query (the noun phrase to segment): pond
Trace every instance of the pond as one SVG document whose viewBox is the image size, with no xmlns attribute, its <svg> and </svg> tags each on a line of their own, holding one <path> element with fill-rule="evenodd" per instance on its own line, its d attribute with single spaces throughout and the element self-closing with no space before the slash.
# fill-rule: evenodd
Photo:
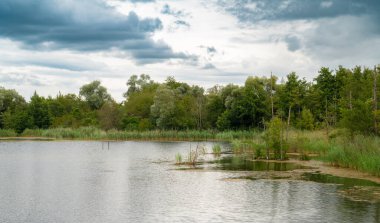
<svg viewBox="0 0 380 223">
<path fill-rule="evenodd" d="M 227 171 L 221 170 L 210 170 L 178 171 L 174 165 L 176 153 L 188 154 L 190 147 L 196 147 L 196 142 L 111 142 L 109 146 L 105 143 L 92 141 L 26 141 L 24 142 L 0 142 L 0 222 L 89 222 L 93 223 L 100 222 L 380 222 L 380 204 L 349 199 L 341 194 L 339 185 L 328 183 L 320 183 L 308 180 L 303 181 L 262 179 L 227 181 L 222 179 L 238 177 L 241 173 L 226 166 Z M 289 166 L 271 167 L 272 169 L 284 170 L 293 167 Z M 212 143 L 204 143 L 211 151 Z M 261 168 L 262 164 L 254 164 Z M 237 170 L 242 168 L 239 164 Z"/>
</svg>

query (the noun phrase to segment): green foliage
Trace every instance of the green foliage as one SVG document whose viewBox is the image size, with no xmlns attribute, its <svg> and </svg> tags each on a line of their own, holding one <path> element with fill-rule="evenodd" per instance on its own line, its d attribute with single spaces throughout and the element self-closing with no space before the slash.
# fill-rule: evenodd
<svg viewBox="0 0 380 223">
<path fill-rule="evenodd" d="M 178 152 L 175 156 L 176 162 L 176 164 L 181 164 L 182 162 L 182 155 L 179 153 Z"/>
<path fill-rule="evenodd" d="M 298 127 L 303 130 L 312 130 L 314 127 L 314 119 L 313 115 L 309 109 L 303 109 L 301 113 L 301 118 L 298 123 Z"/>
<path fill-rule="evenodd" d="M 378 145 L 380 144 L 380 140 L 378 137 L 364 136 L 358 135 L 350 140 L 344 139 L 339 139 L 345 141 L 338 141 L 332 142 L 329 146 L 329 148 L 324 156 L 322 156 L 322 159 L 331 163 L 338 166 L 351 168 L 370 173 L 377 176 L 380 176 L 380 149 Z"/>
<path fill-rule="evenodd" d="M 18 134 L 27 128 L 76 128 L 92 126 L 108 130 L 114 129 L 131 131 L 164 130 L 203 130 L 207 129 L 227 131 L 227 135 L 233 131 L 244 130 L 261 130 L 266 128 L 265 123 L 275 116 L 287 121 L 286 129 L 295 128 L 305 130 L 335 127 L 339 124 L 354 133 L 379 134 L 380 118 L 378 105 L 379 95 L 380 78 L 376 78 L 379 68 L 372 69 L 357 67 L 350 69 L 339 67 L 336 71 L 322 67 L 319 72 L 314 82 L 307 83 L 304 79 L 300 79 L 294 71 L 278 84 L 277 77 L 248 77 L 243 86 L 230 84 L 225 86 L 216 85 L 205 92 L 203 88 L 177 81 L 174 77 L 168 77 L 163 84 L 152 81 L 149 75 L 132 75 L 127 82 L 128 88 L 124 94 L 126 100 L 117 104 L 108 93 L 106 88 L 98 81 L 94 81 L 81 87 L 79 95 L 71 94 L 64 95 L 60 93 L 55 97 L 40 97 L 36 92 L 28 104 L 15 90 L 0 88 L 0 128 L 14 129 Z"/>
<path fill-rule="evenodd" d="M 366 102 L 356 101 L 354 104 L 352 109 L 344 109 L 342 112 L 342 118 L 341 122 L 343 127 L 347 128 L 351 133 L 370 133 L 373 127 L 373 114 L 370 102 Z"/>
<path fill-rule="evenodd" d="M 225 111 L 219 116 L 217 120 L 216 125 L 219 130 L 226 130 L 231 128 L 231 124 L 230 117 L 231 116 L 230 111 L 227 110 Z"/>
<path fill-rule="evenodd" d="M 16 137 L 17 135 L 17 133 L 12 129 L 0 129 L 0 137 Z"/>
<path fill-rule="evenodd" d="M 112 100 L 111 96 L 107 93 L 107 89 L 105 87 L 101 86 L 101 82 L 99 81 L 94 81 L 90 83 L 85 85 L 84 85 L 80 88 L 80 92 L 79 95 L 84 97 L 86 102 L 87 102 L 91 109 L 97 109 L 101 108 L 106 101 L 110 101 Z"/>
<path fill-rule="evenodd" d="M 285 147 L 283 137 L 284 125 L 281 119 L 277 117 L 274 117 L 268 124 L 268 126 L 265 135 L 265 139 L 266 143 L 270 149 L 273 149 L 274 153 L 275 159 L 283 159 L 285 154 L 285 150 L 284 149 Z"/>
<path fill-rule="evenodd" d="M 40 128 L 45 129 L 49 127 L 51 122 L 49 113 L 48 106 L 46 99 L 37 95 L 36 91 L 32 97 L 28 107 L 28 113 L 31 118 L 32 118 L 33 126 L 35 128 Z"/>
<path fill-rule="evenodd" d="M 222 151 L 220 144 L 215 144 L 214 146 L 213 144 L 212 151 L 214 155 L 220 155 L 221 153 L 221 149 Z"/>
<path fill-rule="evenodd" d="M 102 107 L 98 110 L 98 115 L 99 123 L 102 129 L 106 130 L 113 129 L 119 129 L 120 117 L 120 110 L 119 105 L 113 102 L 105 102 Z"/>
</svg>

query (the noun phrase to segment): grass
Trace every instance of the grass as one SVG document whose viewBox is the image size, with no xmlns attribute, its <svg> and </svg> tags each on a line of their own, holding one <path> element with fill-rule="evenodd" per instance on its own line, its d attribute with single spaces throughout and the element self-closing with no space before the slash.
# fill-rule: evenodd
<svg viewBox="0 0 380 223">
<path fill-rule="evenodd" d="M 0 137 L 16 137 L 17 135 L 17 134 L 14 130 L 4 129 L 0 129 Z"/>
<path fill-rule="evenodd" d="M 220 144 L 215 144 L 212 148 L 212 153 L 215 155 L 220 155 L 221 153 L 221 149 L 222 151 L 221 146 Z"/>
<path fill-rule="evenodd" d="M 352 168 L 360 171 L 367 172 L 373 175 L 380 176 L 380 137 L 358 135 L 349 140 L 344 138 L 338 138 L 329 143 L 327 151 L 323 151 L 324 153 L 321 157 L 321 159 L 334 165 L 343 167 Z"/>
<path fill-rule="evenodd" d="M 94 127 L 82 127 L 77 129 L 67 128 L 39 129 L 27 129 L 20 135 L 26 137 L 46 137 L 58 139 L 79 139 L 102 140 L 155 140 L 178 141 L 228 141 L 238 139 L 244 140 L 251 139 L 257 133 L 253 131 L 233 131 L 219 132 L 208 130 L 190 130 L 186 131 L 166 130 L 162 131 L 158 130 L 146 131 L 122 131 L 114 130 L 104 131 Z"/>
<path fill-rule="evenodd" d="M 370 136 L 356 135 L 352 137 L 343 131 L 338 129 L 330 133 L 328 138 L 324 131 L 308 131 L 292 130 L 289 132 L 288 139 L 286 143 L 287 152 L 293 152 L 300 153 L 300 160 L 308 160 L 311 158 L 310 154 L 315 154 L 318 156 L 315 158 L 335 166 L 344 167 L 354 169 L 380 177 L 380 137 Z M 265 151 L 267 147 L 264 141 L 259 137 L 255 137 L 255 139 L 245 143 L 243 140 L 235 140 L 231 143 L 233 151 L 236 153 L 255 153 L 260 155 L 255 158 L 262 156 L 263 151 Z"/>
<path fill-rule="evenodd" d="M 179 153 L 178 152 L 175 156 L 176 162 L 176 164 L 181 164 L 182 162 L 182 155 Z"/>
<path fill-rule="evenodd" d="M 369 173 L 376 176 L 380 176 L 380 137 L 356 135 L 355 137 L 350 137 L 342 130 L 330 131 L 329 138 L 324 130 L 316 131 L 309 131 L 291 130 L 285 145 L 287 152 L 296 152 L 301 154 L 301 158 L 306 160 L 310 158 L 309 154 L 318 154 L 318 159 L 331 164 L 337 166 L 350 168 Z M 60 139 L 76 139 L 99 140 L 138 140 L 179 141 L 226 141 L 231 142 L 231 148 L 236 153 L 250 153 L 256 158 L 266 158 L 267 145 L 263 139 L 264 133 L 256 131 L 230 131 L 220 132 L 208 130 L 196 131 L 198 130 L 178 131 L 173 130 L 165 131 L 156 130 L 150 131 L 118 131 L 116 130 L 104 131 L 94 127 L 82 127 L 77 129 L 65 128 L 58 128 L 42 130 L 38 129 L 27 129 L 20 136 L 37 137 L 42 137 Z M 0 129 L 0 137 L 15 137 L 18 135 L 12 130 L 8 130 Z M 190 162 L 194 162 L 194 154 L 189 154 L 188 158 Z M 213 153 L 218 153 L 219 149 L 216 144 L 213 148 Z"/>
</svg>

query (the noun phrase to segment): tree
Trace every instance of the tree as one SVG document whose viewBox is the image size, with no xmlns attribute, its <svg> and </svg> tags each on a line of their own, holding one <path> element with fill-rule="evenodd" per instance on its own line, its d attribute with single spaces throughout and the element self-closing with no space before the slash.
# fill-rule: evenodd
<svg viewBox="0 0 380 223">
<path fill-rule="evenodd" d="M 4 127 L 3 118 L 2 120 L 3 114 L 7 111 L 9 111 L 9 114 L 12 114 L 16 112 L 16 110 L 23 108 L 27 105 L 23 97 L 20 95 L 14 90 L 9 90 L 2 87 L 0 87 L 0 128 Z"/>
<path fill-rule="evenodd" d="M 300 116 L 302 104 L 303 106 L 305 95 L 306 97 L 307 84 L 305 80 L 299 80 L 298 77 L 294 71 L 287 76 L 287 81 L 284 85 L 279 88 L 279 101 L 281 108 L 282 112 L 280 113 L 285 114 L 287 113 L 287 131 L 289 128 L 291 123 L 291 119 L 292 115 L 297 117 L 296 115 Z M 294 114 L 296 110 L 297 112 L 298 113 Z"/>
<path fill-rule="evenodd" d="M 127 82 L 128 89 L 127 92 L 124 93 L 123 96 L 128 99 L 131 95 L 135 93 L 143 90 L 144 88 L 151 87 L 154 85 L 157 85 L 151 79 L 149 75 L 141 74 L 139 78 L 137 75 L 132 75 Z"/>
<path fill-rule="evenodd" d="M 314 119 L 313 115 L 309 109 L 303 109 L 301 113 L 301 117 L 298 124 L 298 127 L 303 130 L 312 130 L 314 127 Z"/>
<path fill-rule="evenodd" d="M 342 126 L 348 129 L 351 133 L 352 134 L 356 133 L 360 133 L 369 134 L 373 129 L 373 117 L 372 106 L 371 101 L 364 102 L 362 101 L 355 101 L 353 104 L 353 108 L 351 109 L 344 109 L 342 113 Z"/>
<path fill-rule="evenodd" d="M 175 123 L 173 118 L 174 116 L 176 107 L 175 102 L 175 94 L 173 90 L 168 88 L 167 86 L 163 85 L 158 88 L 155 96 L 153 105 L 151 107 L 151 113 L 152 117 L 155 121 L 156 126 L 159 128 L 164 129 L 173 128 L 175 127 Z"/>
<path fill-rule="evenodd" d="M 107 89 L 105 87 L 101 86 L 101 82 L 97 80 L 87 84 L 83 85 L 80 89 L 80 91 L 79 95 L 85 98 L 86 103 L 87 102 L 91 109 L 95 110 L 101 108 L 106 101 L 112 101 L 112 100 L 111 96 L 107 93 Z"/>
<path fill-rule="evenodd" d="M 221 94 L 221 89 L 223 89 L 219 86 L 215 86 L 212 88 L 208 89 L 208 93 L 206 96 L 206 120 L 207 124 L 206 125 L 207 127 L 216 128 L 217 124 L 216 125 L 219 116 L 224 112 L 225 108 L 223 100 Z"/>
<path fill-rule="evenodd" d="M 243 123 L 249 127 L 264 126 L 264 120 L 271 116 L 271 101 L 270 94 L 268 94 L 267 88 L 268 83 L 270 84 L 271 80 L 266 78 L 252 77 L 248 77 L 245 83 L 244 88 L 244 93 L 243 97 L 244 103 L 244 119 L 249 123 Z"/>
<path fill-rule="evenodd" d="M 285 155 L 283 135 L 283 123 L 281 119 L 277 117 L 275 117 L 267 124 L 268 126 L 266 130 L 265 135 L 264 137 L 268 147 L 267 152 L 267 159 L 269 159 L 269 149 L 272 148 L 274 152 L 274 155 L 275 159 L 284 159 Z"/>
<path fill-rule="evenodd" d="M 120 110 L 118 104 L 114 102 L 109 101 L 104 103 L 102 107 L 98 110 L 98 115 L 99 123 L 102 129 L 106 130 L 113 129 L 118 129 L 120 125 L 119 126 L 120 120 Z"/>
<path fill-rule="evenodd" d="M 45 98 L 41 97 L 35 92 L 33 96 L 32 95 L 31 100 L 28 107 L 28 112 L 30 116 L 31 118 L 32 116 L 33 126 L 36 128 L 40 128 L 44 129 L 49 128 L 51 121 L 48 109 L 48 105 Z"/>
<path fill-rule="evenodd" d="M 7 111 L 3 113 L 2 118 L 3 118 L 4 126 L 2 126 L 6 129 L 13 129 L 17 132 L 15 133 L 21 134 L 25 129 L 34 127 L 33 126 L 33 121 L 29 115 L 27 110 L 26 107 L 24 109 L 20 109 L 15 111 L 16 112 L 11 112 L 11 110 L 7 110 Z"/>
</svg>

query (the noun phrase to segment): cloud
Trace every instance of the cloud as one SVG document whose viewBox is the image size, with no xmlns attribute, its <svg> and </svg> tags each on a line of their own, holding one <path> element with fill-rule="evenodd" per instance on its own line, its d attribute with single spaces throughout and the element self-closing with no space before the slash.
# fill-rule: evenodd
<svg viewBox="0 0 380 223">
<path fill-rule="evenodd" d="M 218 0 L 217 4 L 228 12 L 236 16 L 241 22 L 254 22 L 264 20 L 292 20 L 307 19 L 330 18 L 346 15 L 360 15 L 369 14 L 373 15 L 379 19 L 378 14 L 378 10 L 380 7 L 380 1 L 376 0 L 364 0 L 360 1 L 352 0 L 332 0 L 328 1 L 324 0 L 315 0 L 311 1 L 297 0 L 290 0 L 286 1 L 278 0 Z"/>
<path fill-rule="evenodd" d="M 296 52 L 313 61 L 324 66 L 334 66 L 343 65 L 352 66 L 356 64 L 366 65 L 369 63 L 376 63 L 375 58 L 379 58 L 380 40 L 380 15 L 378 12 L 380 9 L 380 1 L 376 0 L 364 0 L 360 1 L 350 0 L 315 0 L 311 1 L 295 0 L 279 1 L 281 0 L 238 0 L 231 1 L 223 0 L 218 0 L 217 3 L 218 8 L 223 10 L 236 18 L 243 27 L 252 30 L 258 30 L 258 37 L 254 37 L 252 43 L 263 44 L 271 44 L 284 43 L 288 51 L 292 52 Z M 256 41 L 263 38 L 263 41 Z"/>
<path fill-rule="evenodd" d="M 371 22 L 371 18 L 367 17 L 362 17 L 358 18 L 351 16 L 345 16 L 332 19 L 326 19 L 319 21 L 317 27 L 304 33 L 304 48 L 303 50 L 306 54 L 311 55 L 314 60 L 322 61 L 323 64 L 335 66 L 340 65 L 346 65 L 350 66 L 357 65 L 373 65 L 378 63 L 380 47 L 380 34 L 373 31 L 377 28 L 377 25 Z"/>
<path fill-rule="evenodd" d="M 170 15 L 178 18 L 186 16 L 185 15 L 185 13 L 181 10 L 175 10 L 171 8 L 168 4 L 165 4 L 162 9 L 161 12 L 163 14 Z"/>
<path fill-rule="evenodd" d="M 215 48 L 216 47 L 210 46 L 212 47 L 206 47 L 208 55 L 209 54 L 213 54 L 217 52 Z"/>
<path fill-rule="evenodd" d="M 121 14 L 101 0 L 81 0 L 83 1 L 69 0 L 64 1 L 58 0 L 38 0 L 34 1 L 14 0 L 2 0 L 0 3 L 0 37 L 6 38 L 23 43 L 24 47 L 32 49 L 47 50 L 67 49 L 77 51 L 103 51 L 113 49 L 121 50 L 128 54 L 138 63 L 154 63 L 169 59 L 185 59 L 188 57 L 183 53 L 175 53 L 168 45 L 161 42 L 153 41 L 151 36 L 154 32 L 162 29 L 162 22 L 157 18 L 149 18 L 141 19 L 132 11 L 127 15 Z M 150 53 L 155 55 L 148 55 Z"/>
<path fill-rule="evenodd" d="M 284 40 L 287 44 L 288 50 L 293 52 L 299 50 L 301 47 L 300 39 L 298 37 L 289 35 L 285 37 Z"/>
<path fill-rule="evenodd" d="M 136 3 L 146 3 L 155 2 L 155 0 L 129 0 L 131 2 Z M 125 1 L 129 1 L 127 0 L 125 0 Z"/>
<path fill-rule="evenodd" d="M 187 22 L 183 20 L 176 20 L 174 23 L 179 26 L 191 27 L 189 26 L 191 25 Z"/>
<path fill-rule="evenodd" d="M 45 84 L 44 82 L 39 80 L 39 79 L 40 78 L 35 75 L 29 75 L 13 73 L 5 73 L 0 70 L 0 82 L 9 85 L 26 85 L 38 87 L 46 86 L 46 82 Z"/>
<path fill-rule="evenodd" d="M 215 65 L 211 64 L 212 63 L 208 63 L 206 64 L 201 68 L 206 70 L 211 69 L 216 69 Z"/>
</svg>

